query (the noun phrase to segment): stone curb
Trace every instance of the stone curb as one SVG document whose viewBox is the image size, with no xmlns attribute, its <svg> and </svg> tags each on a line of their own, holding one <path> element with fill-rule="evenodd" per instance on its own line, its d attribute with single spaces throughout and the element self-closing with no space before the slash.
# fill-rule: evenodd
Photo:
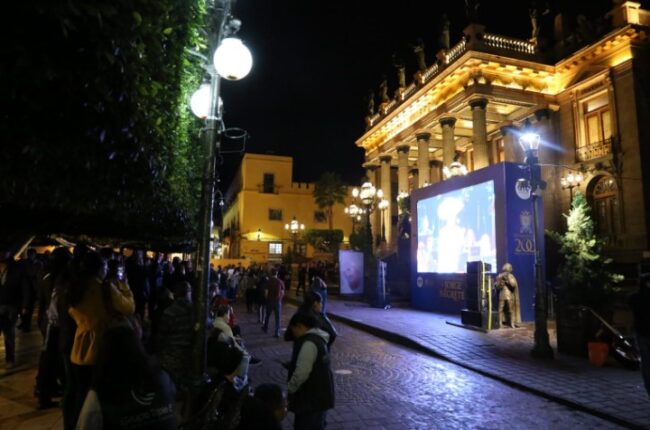
<svg viewBox="0 0 650 430">
<path fill-rule="evenodd" d="M 502 376 L 496 375 L 474 367 L 464 362 L 456 360 L 418 342 L 405 336 L 364 323 L 357 320 L 328 311 L 327 313 L 330 318 L 388 341 L 449 362 L 482 375 L 501 382 L 507 385 L 539 396 L 574 409 L 582 411 L 611 422 L 632 429 L 646 429 L 637 424 L 616 416 L 589 407 L 573 401 L 511 380 Z M 297 306 L 302 302 L 294 297 L 285 296 L 285 300 Z"/>
</svg>

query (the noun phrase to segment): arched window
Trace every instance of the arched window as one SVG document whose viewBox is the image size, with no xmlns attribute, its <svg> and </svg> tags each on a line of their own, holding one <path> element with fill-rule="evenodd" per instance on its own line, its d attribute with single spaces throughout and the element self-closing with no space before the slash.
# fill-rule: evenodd
<svg viewBox="0 0 650 430">
<path fill-rule="evenodd" d="M 592 191 L 593 212 L 596 230 L 600 236 L 604 238 L 607 244 L 613 244 L 617 235 L 619 222 L 618 217 L 618 199 L 616 183 L 613 177 L 609 176 L 602 176 L 597 179 Z"/>
</svg>

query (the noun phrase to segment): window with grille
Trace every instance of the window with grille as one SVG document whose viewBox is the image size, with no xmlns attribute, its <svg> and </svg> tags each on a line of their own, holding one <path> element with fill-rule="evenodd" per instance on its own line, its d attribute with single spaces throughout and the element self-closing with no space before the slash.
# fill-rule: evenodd
<svg viewBox="0 0 650 430">
<path fill-rule="evenodd" d="M 281 255 L 282 253 L 282 243 L 280 242 L 273 242 L 269 243 L 269 254 L 274 255 Z"/>
</svg>

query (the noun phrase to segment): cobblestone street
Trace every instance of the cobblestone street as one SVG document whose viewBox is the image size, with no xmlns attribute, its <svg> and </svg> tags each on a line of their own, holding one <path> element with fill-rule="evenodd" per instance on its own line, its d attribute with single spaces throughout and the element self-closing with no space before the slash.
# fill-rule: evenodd
<svg viewBox="0 0 650 430">
<path fill-rule="evenodd" d="M 527 429 L 600 429 L 621 428 L 614 424 L 519 390 L 450 363 L 396 345 L 339 323 L 337 327 L 340 335 L 333 347 L 332 354 L 336 385 L 336 408 L 328 414 L 328 429 L 496 429 L 500 428 Z M 286 372 L 278 362 L 289 358 L 291 345 L 261 332 L 253 316 L 238 307 L 238 319 L 249 350 L 264 361 L 250 370 L 253 386 L 268 382 L 286 385 Z M 285 305 L 283 319 L 286 324 L 295 307 Z M 291 415 L 284 424 L 286 429 L 291 428 Z"/>
</svg>

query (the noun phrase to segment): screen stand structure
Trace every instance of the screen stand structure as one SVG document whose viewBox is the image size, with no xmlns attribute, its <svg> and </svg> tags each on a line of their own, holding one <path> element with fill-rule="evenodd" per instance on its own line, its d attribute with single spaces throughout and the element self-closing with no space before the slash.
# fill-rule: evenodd
<svg viewBox="0 0 650 430">
<path fill-rule="evenodd" d="M 481 261 L 472 261 L 467 263 L 466 290 L 465 289 L 466 308 L 461 310 L 461 324 L 458 326 L 485 331 L 500 328 L 500 324 L 498 312 L 494 307 L 492 301 L 492 291 L 493 281 L 490 273 L 491 269 L 491 265 Z"/>
</svg>

